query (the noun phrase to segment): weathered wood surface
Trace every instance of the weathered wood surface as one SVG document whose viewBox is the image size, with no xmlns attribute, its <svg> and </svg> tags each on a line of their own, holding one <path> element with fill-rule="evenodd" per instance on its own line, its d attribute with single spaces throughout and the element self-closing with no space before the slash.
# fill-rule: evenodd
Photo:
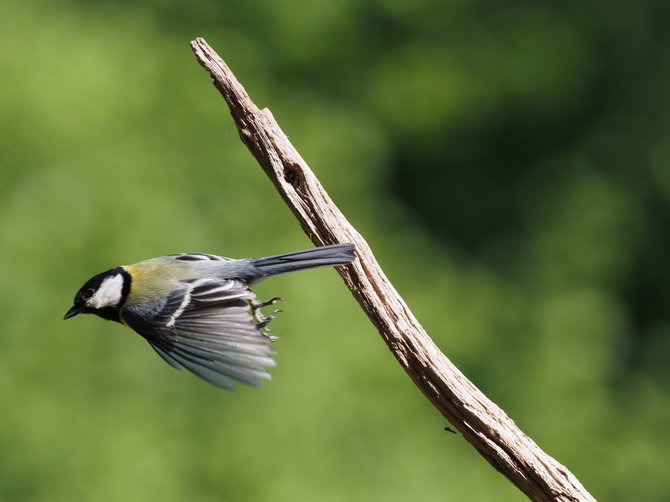
<svg viewBox="0 0 670 502">
<path fill-rule="evenodd" d="M 340 268 L 340 272 L 349 288 L 381 335 L 393 354 L 417 386 L 450 423 L 468 440 L 491 465 L 503 474 L 533 501 L 595 501 L 569 470 L 543 451 L 533 440 L 523 433 L 509 417 L 458 370 L 436 346 L 382 271 L 365 240 L 351 225 L 330 198 L 318 180 L 283 132 L 268 109 L 259 109 L 222 59 L 201 37 L 191 42 L 197 60 L 211 75 L 217 88 L 227 102 L 241 138 L 262 167 L 290 208 L 311 240 L 318 245 L 350 241 L 356 245 L 358 259 L 352 265 Z"/>
</svg>

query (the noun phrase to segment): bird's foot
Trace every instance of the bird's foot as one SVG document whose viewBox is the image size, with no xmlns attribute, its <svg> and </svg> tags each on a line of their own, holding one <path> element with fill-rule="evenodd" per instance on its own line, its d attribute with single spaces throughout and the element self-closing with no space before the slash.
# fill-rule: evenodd
<svg viewBox="0 0 670 502">
<path fill-rule="evenodd" d="M 276 341 L 279 337 L 270 335 L 271 331 L 267 326 L 275 317 L 278 313 L 283 311 L 281 309 L 277 309 L 266 316 L 261 312 L 262 308 L 269 305 L 273 305 L 279 301 L 283 301 L 283 298 L 275 297 L 263 302 L 258 302 L 254 300 L 249 301 L 253 316 L 257 323 L 256 325 L 262 335 L 272 342 Z"/>
</svg>

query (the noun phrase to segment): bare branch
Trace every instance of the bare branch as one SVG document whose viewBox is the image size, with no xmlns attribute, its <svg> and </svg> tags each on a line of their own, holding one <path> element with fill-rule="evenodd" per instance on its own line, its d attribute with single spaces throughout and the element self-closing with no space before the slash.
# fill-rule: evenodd
<svg viewBox="0 0 670 502">
<path fill-rule="evenodd" d="M 382 271 L 366 242 L 339 211 L 318 180 L 283 132 L 268 109 L 258 109 L 228 67 L 203 38 L 191 42 L 196 58 L 214 79 L 214 84 L 225 98 L 242 139 L 274 184 L 312 241 L 318 245 L 349 241 L 356 245 L 358 260 L 351 265 L 339 268 L 344 280 L 399 362 L 418 387 L 441 413 L 486 459 L 490 464 L 507 477 L 533 501 L 595 501 L 570 471 L 544 452 L 516 426 L 512 420 L 465 377 L 434 344 Z"/>
</svg>

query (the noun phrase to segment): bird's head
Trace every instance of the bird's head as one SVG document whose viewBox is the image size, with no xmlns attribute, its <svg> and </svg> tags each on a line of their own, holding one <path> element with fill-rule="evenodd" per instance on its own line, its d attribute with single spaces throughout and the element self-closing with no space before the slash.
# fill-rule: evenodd
<svg viewBox="0 0 670 502">
<path fill-rule="evenodd" d="M 130 290 L 130 277 L 124 267 L 116 267 L 92 277 L 79 290 L 76 295 L 72 306 L 65 315 L 63 319 L 68 319 L 82 313 L 92 313 L 109 320 L 120 321 L 119 310 L 123 304 Z"/>
</svg>

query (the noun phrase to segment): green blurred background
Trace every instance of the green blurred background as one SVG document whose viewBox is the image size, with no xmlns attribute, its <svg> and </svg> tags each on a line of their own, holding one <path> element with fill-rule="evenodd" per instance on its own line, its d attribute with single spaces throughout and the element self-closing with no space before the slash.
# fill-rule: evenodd
<svg viewBox="0 0 670 502">
<path fill-rule="evenodd" d="M 499 2 L 476 0 L 213 1 L 5 1 L 0 2 L 1 229 L 0 432 L 0 501 L 407 501 L 519 501 L 525 498 L 460 437 L 444 431 L 445 422 L 409 381 L 332 269 L 279 277 L 257 287 L 259 298 L 280 295 L 288 299 L 273 328 L 281 337 L 275 378 L 260 390 L 243 388 L 229 394 L 168 366 L 133 332 L 93 317 L 61 321 L 77 288 L 91 275 L 109 267 L 167 253 L 190 251 L 241 257 L 278 253 L 312 245 L 238 137 L 224 104 L 190 51 L 189 40 L 202 35 L 226 60 L 260 106 L 268 106 L 344 212 L 369 241 L 383 267 L 435 341 L 464 372 L 550 454 L 569 467 L 598 500 L 670 501 L 670 373 L 667 362 L 670 345 L 670 38 L 668 2 Z"/>
</svg>

